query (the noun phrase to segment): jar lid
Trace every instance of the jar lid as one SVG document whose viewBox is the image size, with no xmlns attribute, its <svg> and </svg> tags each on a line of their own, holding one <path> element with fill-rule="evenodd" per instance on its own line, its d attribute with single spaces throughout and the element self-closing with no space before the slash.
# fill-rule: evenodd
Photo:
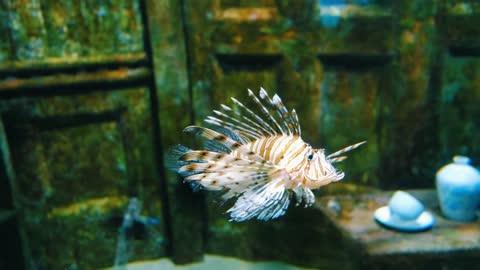
<svg viewBox="0 0 480 270">
<path fill-rule="evenodd" d="M 480 172 L 474 167 L 470 165 L 471 160 L 469 157 L 457 155 L 453 157 L 453 163 L 448 164 L 442 167 L 437 173 L 437 178 L 446 180 L 447 179 L 454 180 L 457 182 L 461 182 L 480 181 Z"/>
<path fill-rule="evenodd" d="M 453 159 L 454 163 L 458 164 L 469 165 L 471 163 L 471 159 L 469 157 L 457 155 L 453 157 Z"/>
</svg>

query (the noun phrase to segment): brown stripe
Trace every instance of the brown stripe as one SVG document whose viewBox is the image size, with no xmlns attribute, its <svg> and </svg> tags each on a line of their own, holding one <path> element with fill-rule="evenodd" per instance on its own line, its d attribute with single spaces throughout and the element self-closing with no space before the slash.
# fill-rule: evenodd
<svg viewBox="0 0 480 270">
<path fill-rule="evenodd" d="M 302 146 L 302 148 L 297 151 L 296 154 L 297 155 L 293 155 L 289 158 L 292 160 L 292 159 L 296 159 L 297 156 L 301 155 L 304 150 L 308 147 L 308 144 L 304 143 Z M 302 167 L 304 163 L 308 161 L 304 158 L 302 158 L 302 162 L 301 162 L 295 167 L 292 169 L 298 169 Z"/>
<path fill-rule="evenodd" d="M 269 144 L 267 149 L 265 149 L 265 157 L 267 160 L 271 160 L 271 154 L 275 151 L 277 150 L 272 147 L 274 146 L 276 141 L 282 138 L 286 138 L 282 136 L 275 136 Z M 279 145 L 282 145 L 281 141 Z"/>
<path fill-rule="evenodd" d="M 268 140 L 272 137 L 268 137 L 266 138 L 262 138 L 262 140 L 259 151 L 258 152 L 261 156 L 265 157 L 265 150 Z"/>
<path fill-rule="evenodd" d="M 323 167 L 322 160 L 321 162 L 320 157 L 316 157 L 320 160 L 316 163 L 318 164 L 318 168 L 319 172 L 316 173 L 319 173 L 324 176 L 325 175 L 326 175 L 325 171 Z M 317 175 L 317 179 L 319 179 L 319 177 L 321 176 Z"/>
<path fill-rule="evenodd" d="M 213 140 L 215 140 L 221 142 L 226 141 L 227 139 L 227 137 L 223 135 L 218 135 L 214 137 L 213 136 Z"/>
<path fill-rule="evenodd" d="M 295 136 L 287 142 L 283 148 L 279 149 L 280 151 L 277 160 L 274 161 L 276 162 L 277 164 L 288 151 L 293 143 L 299 139 L 301 138 L 297 136 Z M 302 151 L 304 149 L 303 147 Z M 290 138 L 289 136 L 288 138 Z M 294 157 L 293 155 L 292 157 Z"/>
<path fill-rule="evenodd" d="M 293 138 L 289 136 L 283 137 L 282 137 L 281 141 L 275 142 L 271 144 L 270 148 L 272 152 L 272 159 L 274 158 L 276 160 L 272 160 L 277 164 L 282 158 L 280 157 L 284 156 L 287 151 L 288 151 L 287 148 L 290 148 L 292 143 L 294 143 L 295 139 L 293 136 Z"/>
</svg>

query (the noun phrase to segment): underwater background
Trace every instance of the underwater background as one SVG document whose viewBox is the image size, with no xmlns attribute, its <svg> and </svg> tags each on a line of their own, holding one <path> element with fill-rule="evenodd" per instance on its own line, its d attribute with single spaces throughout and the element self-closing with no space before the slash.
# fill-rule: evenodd
<svg viewBox="0 0 480 270">
<path fill-rule="evenodd" d="M 476 167 L 480 165 L 480 1 L 476 0 L 289 0 L 81 0 L 0 0 L 0 238 L 0 269 L 131 269 L 125 264 L 135 262 L 135 269 L 329 269 L 471 269 L 480 264 L 480 221 L 461 223 L 443 219 L 436 199 L 435 173 L 456 155 L 469 156 Z M 339 167 L 346 174 L 345 179 L 316 191 L 317 203 L 309 208 L 291 206 L 284 217 L 271 221 L 228 222 L 227 206 L 215 203 L 215 196 L 204 192 L 194 192 L 175 174 L 165 169 L 165 153 L 170 146 L 179 143 L 199 148 L 200 144 L 181 130 L 192 124 L 204 125 L 203 119 L 232 97 L 247 101 L 247 87 L 255 91 L 263 87 L 271 94 L 278 93 L 287 107 L 296 109 L 303 129 L 302 138 L 313 146 L 332 151 L 365 139 L 368 143 L 352 153 Z M 415 234 L 394 232 L 373 222 L 373 211 L 388 202 L 391 192 L 398 189 L 410 190 L 437 216 L 437 225 L 431 230 Z M 206 265 L 189 265 L 203 260 Z"/>
</svg>

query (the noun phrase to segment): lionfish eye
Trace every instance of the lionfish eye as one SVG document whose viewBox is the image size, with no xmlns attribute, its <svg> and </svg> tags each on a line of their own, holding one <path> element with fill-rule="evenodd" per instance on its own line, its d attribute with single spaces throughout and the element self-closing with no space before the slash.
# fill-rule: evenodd
<svg viewBox="0 0 480 270">
<path fill-rule="evenodd" d="M 313 154 L 314 153 L 310 154 L 307 156 L 308 160 L 312 160 L 313 158 Z"/>
</svg>

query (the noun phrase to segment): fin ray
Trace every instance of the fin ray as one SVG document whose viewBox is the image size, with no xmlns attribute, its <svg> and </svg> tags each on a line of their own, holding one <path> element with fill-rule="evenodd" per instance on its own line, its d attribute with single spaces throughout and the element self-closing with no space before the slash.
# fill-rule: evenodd
<svg viewBox="0 0 480 270">
<path fill-rule="evenodd" d="M 234 204 L 227 212 L 230 213 L 231 220 L 239 222 L 254 218 L 264 221 L 277 218 L 283 215 L 288 207 L 290 200 L 289 191 L 285 189 L 284 182 L 288 180 L 286 173 L 283 169 L 280 169 L 269 173 L 270 180 L 267 184 L 261 185 L 256 185 L 251 187 L 245 191 L 243 193 Z"/>
<path fill-rule="evenodd" d="M 295 121 L 290 114 L 283 103 L 280 97 L 276 94 L 275 94 L 271 99 L 265 89 L 261 88 L 260 92 L 259 93 L 261 98 L 267 101 L 269 105 L 270 105 L 275 109 L 277 114 L 282 121 L 281 122 L 284 132 L 288 134 L 289 135 L 298 135 L 298 131 L 296 128 Z"/>
<path fill-rule="evenodd" d="M 225 135 L 211 129 L 206 128 L 198 126 L 189 126 L 184 129 L 184 132 L 193 133 L 197 136 L 200 136 L 205 138 L 216 142 L 223 145 L 229 149 L 234 150 L 241 146 L 241 144 L 240 143 Z"/>
<path fill-rule="evenodd" d="M 165 167 L 170 170 L 176 172 L 183 166 L 188 164 L 188 162 L 182 161 L 181 162 L 180 157 L 192 150 L 189 148 L 180 144 L 176 144 L 178 145 L 174 145 L 168 149 L 166 156 L 165 163 Z"/>
<path fill-rule="evenodd" d="M 366 143 L 366 141 L 362 141 L 362 142 L 357 143 L 346 147 L 335 152 L 331 154 L 326 157 L 328 159 L 332 159 L 330 158 L 336 157 L 344 153 L 352 150 L 357 148 L 362 145 Z"/>
<path fill-rule="evenodd" d="M 275 126 L 277 129 L 278 130 L 274 130 L 274 134 L 272 135 L 277 135 L 277 133 L 282 133 L 280 134 L 286 135 L 285 131 L 284 131 L 280 125 L 276 120 L 270 113 L 266 107 L 263 104 L 250 89 L 248 89 L 248 93 L 249 95 L 253 100 L 260 108 L 260 109 Z"/>
<path fill-rule="evenodd" d="M 250 116 L 254 117 L 255 121 L 258 121 L 256 122 L 255 123 L 252 119 L 252 124 L 253 124 L 265 132 L 265 134 L 271 136 L 276 134 L 275 130 L 266 122 L 259 116 L 236 99 L 232 97 L 231 99 L 234 103 L 247 112 Z M 250 118 L 242 116 L 245 120 Z"/>
</svg>

